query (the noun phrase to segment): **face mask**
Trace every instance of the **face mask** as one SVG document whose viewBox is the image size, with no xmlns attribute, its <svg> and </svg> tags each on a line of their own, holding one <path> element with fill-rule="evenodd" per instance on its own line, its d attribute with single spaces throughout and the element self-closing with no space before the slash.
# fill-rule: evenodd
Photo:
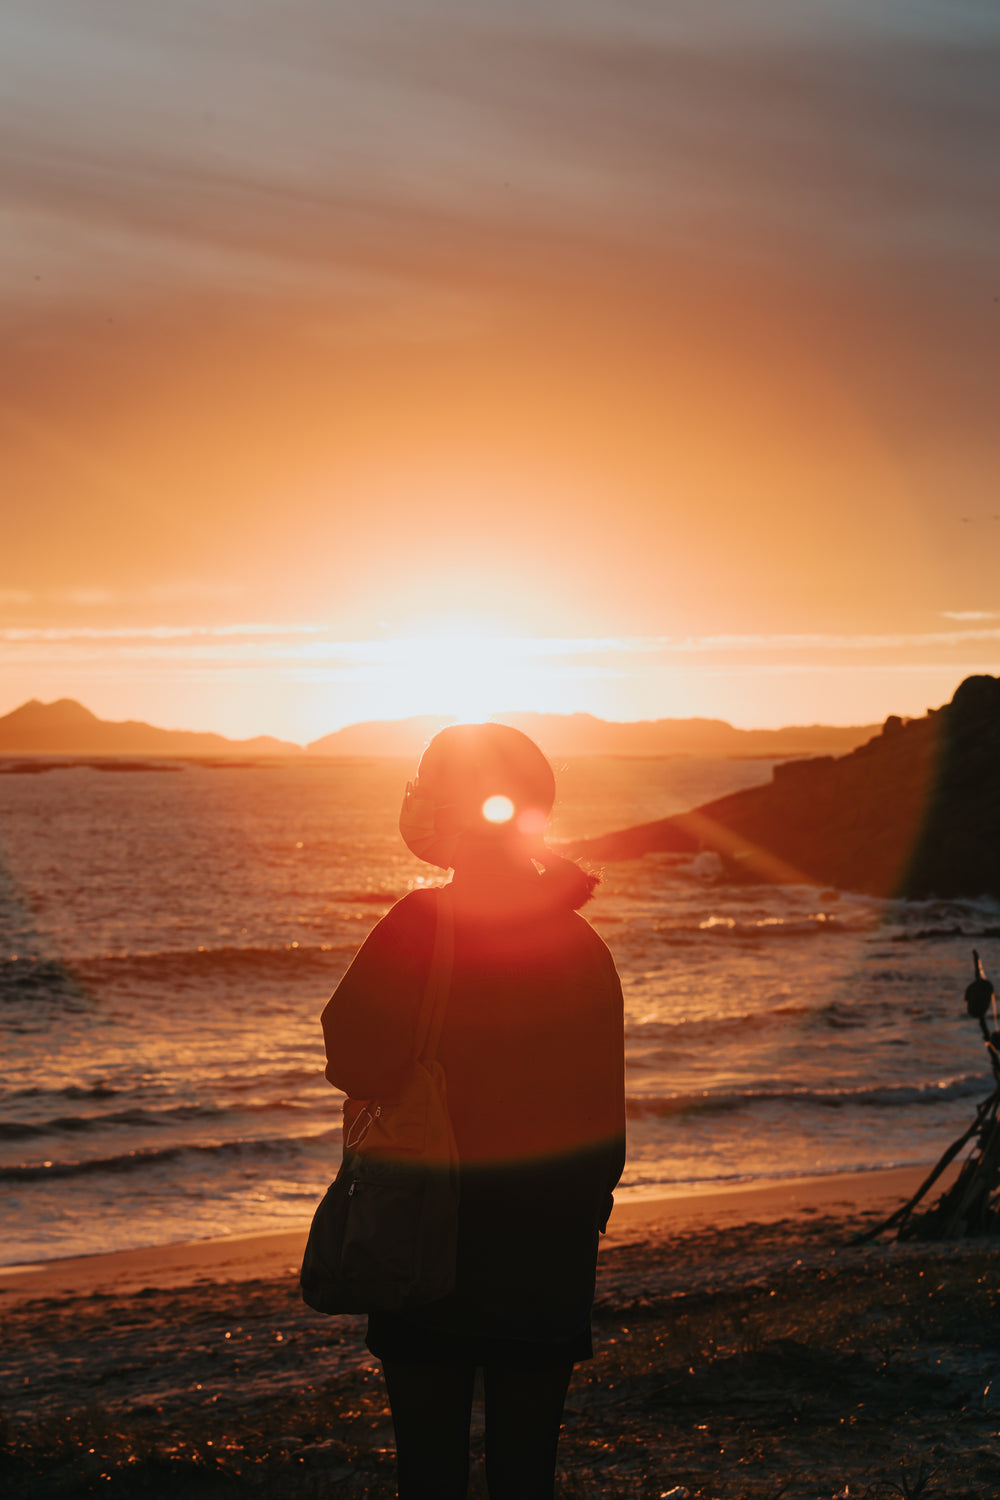
<svg viewBox="0 0 1000 1500">
<path fill-rule="evenodd" d="M 421 794 L 413 783 L 407 783 L 399 816 L 399 827 L 401 835 L 408 848 L 420 859 L 444 869 L 451 867 L 456 835 L 439 832 L 436 820 L 437 804 L 431 799 Z"/>
</svg>

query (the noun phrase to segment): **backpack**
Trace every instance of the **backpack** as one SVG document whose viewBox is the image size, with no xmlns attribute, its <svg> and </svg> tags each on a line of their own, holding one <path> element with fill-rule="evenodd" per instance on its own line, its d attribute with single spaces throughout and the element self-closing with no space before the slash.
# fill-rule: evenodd
<svg viewBox="0 0 1000 1500">
<path fill-rule="evenodd" d="M 304 1254 L 299 1283 L 304 1301 L 315 1310 L 330 1314 L 402 1309 L 439 1300 L 454 1288 L 458 1222 L 458 1157 L 447 1107 L 445 1074 L 436 1056 L 450 989 L 454 935 L 450 894 L 439 893 L 433 953 L 418 1022 L 411 1070 L 398 1092 L 377 1100 L 345 1099 L 342 1161 L 339 1172 L 315 1211 Z"/>
</svg>

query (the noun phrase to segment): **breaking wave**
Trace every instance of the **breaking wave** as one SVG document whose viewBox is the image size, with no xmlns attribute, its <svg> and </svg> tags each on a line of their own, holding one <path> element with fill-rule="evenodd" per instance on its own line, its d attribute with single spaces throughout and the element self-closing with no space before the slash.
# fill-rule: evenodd
<svg viewBox="0 0 1000 1500">
<path fill-rule="evenodd" d="M 0 1182 L 21 1183 L 85 1177 L 99 1174 L 146 1173 L 160 1165 L 182 1161 L 216 1164 L 223 1168 L 245 1166 L 255 1161 L 266 1162 L 288 1161 L 303 1146 L 339 1138 L 340 1131 L 327 1129 L 304 1137 L 274 1137 L 246 1140 L 237 1139 L 214 1143 L 177 1144 L 159 1148 L 140 1148 L 111 1156 L 70 1161 L 51 1161 L 0 1166 Z"/>
<path fill-rule="evenodd" d="M 989 1077 L 982 1074 L 969 1074 L 946 1082 L 923 1085 L 880 1085 L 868 1087 L 813 1089 L 805 1085 L 694 1093 L 672 1095 L 630 1096 L 627 1101 L 627 1115 L 634 1119 L 726 1113 L 777 1104 L 806 1108 L 836 1109 L 863 1106 L 886 1109 L 920 1106 L 932 1106 L 987 1094 L 991 1086 Z"/>
<path fill-rule="evenodd" d="M 192 989 L 232 984 L 279 987 L 285 984 L 317 983 L 321 992 L 355 951 L 358 943 L 302 943 L 294 941 L 279 945 L 230 946 L 118 954 L 110 953 L 67 962 L 32 956 L 17 956 L 0 961 L 0 1000 L 92 1001 L 104 985 L 136 984 L 151 988 Z"/>
</svg>

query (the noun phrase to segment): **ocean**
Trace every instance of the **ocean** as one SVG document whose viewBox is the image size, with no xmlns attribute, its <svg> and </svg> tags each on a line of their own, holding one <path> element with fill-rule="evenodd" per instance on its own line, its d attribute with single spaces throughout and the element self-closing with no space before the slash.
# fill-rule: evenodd
<svg viewBox="0 0 1000 1500">
<path fill-rule="evenodd" d="M 439 875 L 407 854 L 395 826 L 409 762 L 308 759 L 240 764 L 117 762 L 0 775 L 0 1180 L 3 1264 L 304 1225 L 338 1165 L 340 1096 L 325 1083 L 319 1013 L 362 939 L 395 898 Z M 655 856 L 611 866 L 586 914 L 613 950 L 625 986 L 629 1158 L 619 1197 L 935 1161 L 992 1087 L 984 1047 L 962 1004 L 974 945 L 1000 978 L 1000 908 L 991 900 L 896 902 L 814 888 L 726 885 L 713 855 L 678 862 Z M 553 839 L 591 836 L 672 813 L 770 777 L 771 761 L 590 758 L 560 766 Z"/>
</svg>

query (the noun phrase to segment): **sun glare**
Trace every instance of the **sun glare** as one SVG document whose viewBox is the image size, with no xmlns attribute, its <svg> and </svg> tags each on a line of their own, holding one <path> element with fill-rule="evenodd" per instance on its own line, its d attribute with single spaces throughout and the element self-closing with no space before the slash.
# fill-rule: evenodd
<svg viewBox="0 0 1000 1500">
<path fill-rule="evenodd" d="M 409 711 L 449 713 L 465 721 L 478 721 L 519 701 L 524 692 L 523 642 L 505 632 L 496 622 L 466 617 L 435 621 L 432 628 L 384 643 L 387 677 L 399 673 L 400 698 L 412 705 Z"/>
<path fill-rule="evenodd" d="M 535 808 L 527 808 L 520 813 L 517 819 L 517 829 L 523 836 L 535 838 L 543 833 L 547 823 L 547 817 L 541 809 Z"/>
<path fill-rule="evenodd" d="M 348 641 L 312 637 L 279 646 L 284 659 L 295 658 L 298 681 L 337 683 L 338 703 L 351 693 L 354 719 L 401 719 L 414 715 L 437 716 L 462 722 L 481 722 L 499 714 L 528 710 L 555 714 L 579 711 L 589 683 L 620 676 L 602 641 L 518 634 L 495 620 L 457 615 L 449 620 L 416 621 L 406 633 L 373 639 Z"/>
<path fill-rule="evenodd" d="M 502 823 L 510 821 L 514 812 L 514 805 L 510 798 L 504 795 L 494 795 L 486 799 L 482 806 L 482 812 L 485 819 L 493 823 Z"/>
</svg>

